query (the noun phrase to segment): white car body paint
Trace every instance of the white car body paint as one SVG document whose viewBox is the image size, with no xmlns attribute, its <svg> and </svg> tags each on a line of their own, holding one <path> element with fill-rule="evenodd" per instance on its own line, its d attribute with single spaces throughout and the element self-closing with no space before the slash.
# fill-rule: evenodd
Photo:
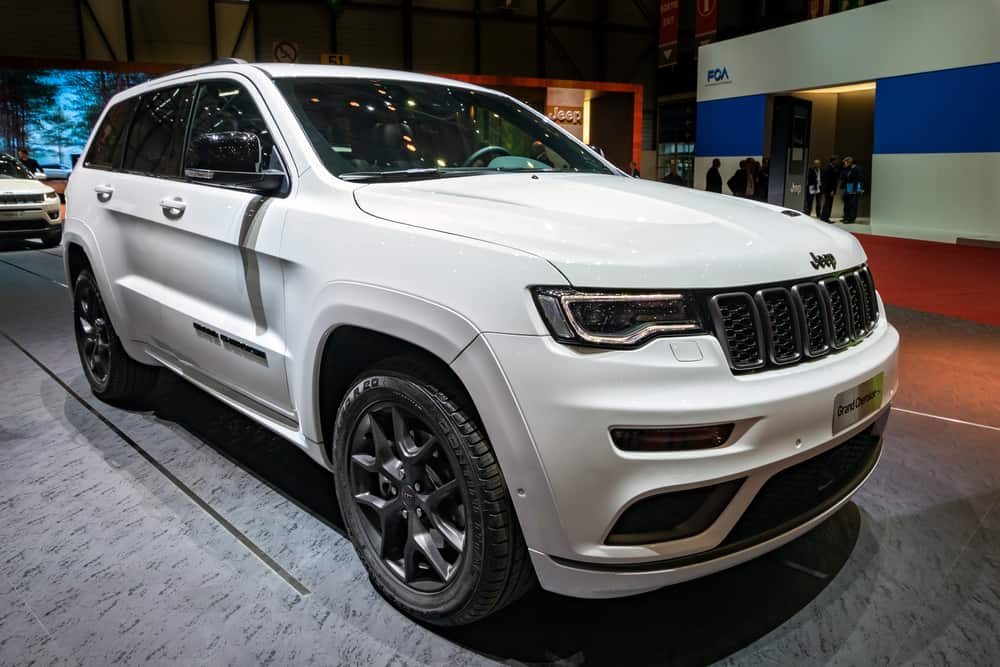
<svg viewBox="0 0 1000 667">
<path fill-rule="evenodd" d="M 232 64 L 207 67 L 158 78 L 116 96 L 112 104 L 148 90 L 205 79 L 229 78 L 247 88 L 265 116 L 288 174 L 288 196 L 272 198 L 255 224 L 252 248 L 241 248 L 243 217 L 254 195 L 239 191 L 76 166 L 69 182 L 65 243 L 80 246 L 92 263 L 112 320 L 129 355 L 146 363 L 162 363 L 303 449 L 321 465 L 330 466 L 322 441 L 318 384 L 320 359 L 329 334 L 344 324 L 374 329 L 422 347 L 453 368 L 476 405 L 502 468 L 540 583 L 549 590 L 584 597 L 627 595 L 707 574 L 774 548 L 811 528 L 842 504 L 764 543 L 722 558 L 675 567 L 657 567 L 659 561 L 696 555 L 719 545 L 766 481 L 777 472 L 837 445 L 877 421 L 887 408 L 840 433 L 831 434 L 831 410 L 835 395 L 879 373 L 884 374 L 884 407 L 896 393 L 898 336 L 883 314 L 870 335 L 848 349 L 811 362 L 749 374 L 734 374 L 718 339 L 711 333 L 655 339 L 633 350 L 599 350 L 564 345 L 552 338 L 529 292 L 533 285 L 667 290 L 732 288 L 813 278 L 830 272 L 809 266 L 810 253 L 832 253 L 845 270 L 867 261 L 855 237 L 774 206 L 609 174 L 514 173 L 414 182 L 365 184 L 338 179 L 325 169 L 271 77 L 327 76 L 416 81 L 483 90 L 464 83 L 408 73 L 341 67 Z M 736 478 L 747 480 L 710 528 L 695 536 L 656 544 L 612 547 L 603 541 L 617 517 L 637 498 Z M 634 454 L 613 447 L 610 426 L 682 426 L 736 422 L 738 436 L 727 446 L 711 450 Z M 211 346 L 192 328 L 195 323 L 266 355 L 266 364 Z M 169 220 L 159 202 L 179 197 L 187 204 L 183 217 Z M 259 295 L 253 297 L 243 258 L 249 249 L 255 258 Z"/>
</svg>

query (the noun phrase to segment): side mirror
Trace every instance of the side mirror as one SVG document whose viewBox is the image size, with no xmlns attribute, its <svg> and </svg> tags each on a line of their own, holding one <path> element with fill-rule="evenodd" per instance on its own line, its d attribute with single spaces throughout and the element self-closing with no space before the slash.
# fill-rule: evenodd
<svg viewBox="0 0 1000 667">
<path fill-rule="evenodd" d="M 266 194 L 280 190 L 286 184 L 284 171 L 263 168 L 263 151 L 259 137 L 254 133 L 238 131 L 225 131 L 204 134 L 192 139 L 188 148 L 184 174 L 188 178 L 220 184 L 239 186 L 255 192 Z"/>
</svg>

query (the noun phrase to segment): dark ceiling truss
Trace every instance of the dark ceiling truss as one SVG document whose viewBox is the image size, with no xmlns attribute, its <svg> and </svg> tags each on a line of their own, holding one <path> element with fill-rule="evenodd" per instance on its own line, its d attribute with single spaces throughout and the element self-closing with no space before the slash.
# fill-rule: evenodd
<svg viewBox="0 0 1000 667">
<path fill-rule="evenodd" d="M 482 23 L 487 22 L 503 22 L 535 26 L 536 76 L 543 78 L 547 76 L 547 51 L 551 48 L 570 68 L 575 78 L 603 80 L 606 76 L 608 33 L 621 33 L 645 37 L 650 43 L 643 51 L 639 66 L 655 54 L 657 20 L 641 0 L 630 0 L 642 18 L 641 24 L 608 21 L 610 0 L 536 0 L 535 14 L 521 14 L 498 7 L 496 0 L 473 0 L 473 9 L 456 9 L 416 5 L 412 0 L 375 0 L 371 1 L 343 0 L 326 0 L 331 10 L 331 49 L 336 50 L 336 19 L 345 9 L 399 13 L 403 38 L 403 62 L 406 69 L 413 68 L 413 20 L 415 16 L 444 16 L 471 20 L 473 35 L 473 73 L 481 74 L 482 56 Z M 593 71 L 585 73 L 553 30 L 559 28 L 587 29 L 593 33 Z M 592 2 L 592 19 L 561 17 L 560 12 L 569 2 Z M 527 4 L 533 0 L 520 0 Z"/>
<path fill-rule="evenodd" d="M 638 52 L 634 66 L 630 68 L 627 80 L 633 79 L 655 54 L 657 18 L 645 0 L 629 0 L 642 20 L 637 23 L 610 22 L 609 17 L 610 0 L 519 0 L 524 3 L 536 2 L 534 15 L 504 9 L 497 0 L 472 0 L 472 9 L 455 9 L 440 7 L 421 6 L 412 0 L 317 0 L 329 9 L 329 49 L 337 53 L 337 21 L 345 10 L 358 11 L 396 12 L 401 20 L 403 65 L 405 69 L 413 69 L 414 21 L 415 16 L 444 16 L 467 19 L 472 23 L 473 73 L 480 74 L 482 69 L 482 25 L 487 22 L 505 22 L 535 27 L 536 76 L 544 78 L 548 75 L 547 57 L 550 50 L 570 68 L 572 76 L 578 79 L 606 80 L 610 32 L 643 37 L 649 43 Z M 88 58 L 83 38 L 85 22 L 91 23 L 112 61 L 135 61 L 135 49 L 132 25 L 133 0 L 121 0 L 121 16 L 125 50 L 124 57 L 116 51 L 90 0 L 77 0 L 80 27 L 81 59 Z M 232 2 L 245 7 L 241 24 L 229 54 L 235 57 L 243 44 L 252 23 L 255 38 L 259 27 L 256 19 L 259 0 L 206 0 L 207 18 L 209 26 L 209 50 L 213 61 L 226 51 L 218 42 L 216 7 L 218 2 Z M 558 37 L 557 30 L 568 29 L 589 30 L 592 35 L 593 48 L 590 71 L 585 71 Z M 573 3 L 592 2 L 591 19 L 561 17 L 562 10 Z"/>
<path fill-rule="evenodd" d="M 135 62 L 134 34 L 132 23 L 133 0 L 121 0 L 121 25 L 125 43 L 124 59 L 116 51 L 109 38 L 105 26 L 95 12 L 90 0 L 77 0 L 77 12 L 79 28 L 80 54 L 81 61 L 94 57 L 86 52 L 85 33 L 85 25 L 89 22 L 94 28 L 111 61 Z M 244 16 L 230 55 L 235 56 L 244 40 L 254 12 L 255 0 L 204 0 L 206 3 L 210 53 L 212 62 L 219 57 L 219 49 L 216 15 L 216 5 L 220 2 L 228 2 L 245 6 Z M 333 5 L 337 5 L 336 0 L 328 0 Z"/>
</svg>

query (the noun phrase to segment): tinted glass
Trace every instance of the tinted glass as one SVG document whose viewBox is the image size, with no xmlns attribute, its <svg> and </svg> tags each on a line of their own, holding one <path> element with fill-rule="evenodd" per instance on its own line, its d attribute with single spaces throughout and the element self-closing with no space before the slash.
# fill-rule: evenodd
<svg viewBox="0 0 1000 667">
<path fill-rule="evenodd" d="M 15 158 L 0 154 L 0 179 L 34 179 L 30 172 Z"/>
<path fill-rule="evenodd" d="M 89 151 L 84 162 L 85 166 L 104 169 L 111 169 L 115 164 L 133 108 L 137 102 L 137 98 L 133 98 L 114 105 L 105 116 L 95 135 Z"/>
<path fill-rule="evenodd" d="M 179 176 L 188 115 L 194 90 L 193 86 L 163 89 L 142 95 L 141 99 L 129 132 L 122 170 L 164 176 Z"/>
<path fill-rule="evenodd" d="M 274 155 L 274 142 L 258 107 L 245 88 L 234 81 L 203 81 L 199 87 L 190 137 L 190 142 L 185 160 L 185 168 L 212 168 L 217 165 L 202 164 L 203 154 L 194 149 L 199 137 L 208 134 L 233 133 L 251 133 L 259 138 L 261 146 L 261 168 L 279 168 Z"/>
<path fill-rule="evenodd" d="M 289 78 L 276 81 L 325 166 L 337 176 L 355 172 L 431 168 L 447 173 L 483 173 L 494 170 L 539 169 L 604 173 L 612 173 L 588 148 L 557 130 L 551 122 L 505 96 L 444 85 L 401 81 L 324 78 Z"/>
</svg>

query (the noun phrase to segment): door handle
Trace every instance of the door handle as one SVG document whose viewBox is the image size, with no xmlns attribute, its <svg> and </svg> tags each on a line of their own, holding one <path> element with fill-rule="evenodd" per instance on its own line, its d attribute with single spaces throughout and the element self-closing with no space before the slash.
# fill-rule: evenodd
<svg viewBox="0 0 1000 667">
<path fill-rule="evenodd" d="M 110 200 L 114 193 L 114 188 L 110 185 L 102 184 L 104 185 L 96 185 L 94 188 L 98 201 L 104 203 Z"/>
<path fill-rule="evenodd" d="M 160 201 L 160 206 L 165 216 L 170 219 L 177 219 L 184 215 L 186 208 L 186 204 L 179 196 L 172 199 L 165 198 Z"/>
</svg>

